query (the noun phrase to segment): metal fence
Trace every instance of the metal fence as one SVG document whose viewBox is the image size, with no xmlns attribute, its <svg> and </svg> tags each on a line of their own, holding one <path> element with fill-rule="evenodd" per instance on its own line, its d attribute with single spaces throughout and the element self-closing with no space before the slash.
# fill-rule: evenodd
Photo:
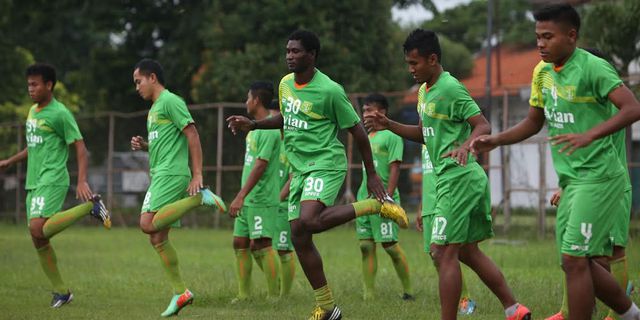
<svg viewBox="0 0 640 320">
<path fill-rule="evenodd" d="M 135 135 L 146 136 L 146 116 L 148 109 L 129 113 L 107 112 L 91 115 L 79 115 L 77 120 L 90 153 L 89 182 L 94 192 L 101 193 L 114 214 L 114 224 L 121 226 L 137 226 L 137 217 L 148 182 L 148 166 L 146 153 L 130 151 L 130 138 Z M 545 132 L 520 144 L 496 149 L 481 159 L 491 179 L 496 217 L 500 230 L 506 232 L 514 225 L 514 210 L 523 211 L 539 235 L 544 235 L 548 230 L 548 213 L 553 211 L 548 204 L 549 197 L 556 189 L 555 175 L 550 161 Z M 188 106 L 199 130 L 204 156 L 203 170 L 205 183 L 211 184 L 214 191 L 230 203 L 240 187 L 240 179 L 245 148 L 243 135 L 234 136 L 227 128 L 225 119 L 232 114 L 245 114 L 245 104 L 235 103 L 212 103 Z M 5 191 L 0 193 L 0 219 L 22 224 L 26 219 L 24 208 L 24 183 L 26 162 L 0 173 L 1 188 Z M 406 142 L 399 186 L 403 203 L 410 212 L 416 212 L 420 199 L 421 187 L 420 145 Z M 344 203 L 353 201 L 362 176 L 361 160 L 351 136 L 344 131 L 339 135 L 347 151 L 349 168 L 339 202 Z M 496 132 L 513 125 L 521 106 L 513 96 L 514 91 L 506 90 L 500 106 L 485 111 Z M 24 123 L 2 123 L 0 127 L 0 145 L 4 146 L 5 156 L 23 148 Z M 192 215 L 187 215 L 183 224 L 193 227 L 211 226 L 216 228 L 231 226 L 230 220 L 222 217 L 203 213 Z M 415 103 L 392 109 L 391 116 L 401 121 L 417 123 L 417 115 L 407 118 L 407 114 L 415 113 Z M 628 138 L 629 166 L 635 181 L 640 180 L 640 163 L 633 143 Z M 66 205 L 72 205 L 75 185 L 75 152 L 70 152 L 71 187 Z M 394 106 L 401 106 L 406 92 L 392 92 L 386 94 Z M 352 94 L 351 99 L 356 109 L 360 110 L 360 102 L 364 94 Z M 514 163 L 514 153 L 526 153 L 524 159 L 530 163 L 523 166 L 521 159 Z M 532 176 L 523 179 L 526 183 L 514 183 L 514 177 L 524 172 Z M 517 198 L 523 194 L 527 197 L 537 197 L 537 201 L 518 203 Z M 638 205 L 638 196 L 633 203 Z"/>
</svg>

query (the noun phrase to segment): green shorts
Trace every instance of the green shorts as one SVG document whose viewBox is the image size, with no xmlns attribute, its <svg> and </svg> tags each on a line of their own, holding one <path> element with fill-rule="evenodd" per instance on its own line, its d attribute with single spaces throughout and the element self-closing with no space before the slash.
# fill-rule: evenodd
<svg viewBox="0 0 640 320">
<path fill-rule="evenodd" d="M 320 170 L 303 173 L 298 172 L 294 173 L 290 186 L 289 203 L 288 213 L 290 221 L 300 218 L 300 202 L 308 200 L 313 200 L 322 202 L 326 206 L 332 206 L 335 201 L 344 181 L 346 171 Z"/>
<path fill-rule="evenodd" d="M 487 177 L 485 171 L 475 162 L 463 167 L 459 167 L 447 170 L 444 174 L 437 176 L 436 183 L 436 206 L 434 213 L 431 242 L 440 245 L 473 243 L 493 237 L 490 191 Z"/>
<path fill-rule="evenodd" d="M 278 210 L 278 206 L 264 207 L 251 207 L 243 206 L 238 217 L 235 218 L 233 235 L 236 237 L 247 237 L 251 239 L 266 238 L 270 238 L 274 235 L 275 223 Z"/>
<path fill-rule="evenodd" d="M 624 195 L 621 199 L 621 205 L 620 217 L 616 218 L 616 222 L 614 228 L 614 234 L 613 234 L 615 246 L 626 247 L 628 242 L 629 230 L 629 226 L 631 214 L 632 196 L 632 191 L 629 187 L 624 193 Z"/>
<path fill-rule="evenodd" d="M 431 214 L 427 215 L 423 215 L 422 217 L 423 229 L 423 236 L 424 250 L 428 255 L 430 252 L 431 240 L 433 220 L 434 218 L 434 214 Z"/>
<path fill-rule="evenodd" d="M 288 207 L 279 206 L 275 224 L 274 237 L 278 241 L 274 244 L 273 244 L 276 250 L 286 251 L 290 251 L 294 250 L 294 248 L 291 239 L 291 229 L 290 224 L 288 218 Z"/>
<path fill-rule="evenodd" d="M 377 243 L 398 242 L 398 233 L 399 227 L 392 219 L 383 218 L 376 214 L 377 215 L 369 215 L 356 218 L 356 225 L 357 237 L 359 240 L 372 239 Z"/>
<path fill-rule="evenodd" d="M 61 211 L 63 205 L 69 188 L 69 186 L 61 186 L 49 185 L 47 186 L 41 186 L 35 189 L 27 190 L 26 203 L 26 207 L 27 221 L 28 221 L 34 218 L 49 218 Z"/>
<path fill-rule="evenodd" d="M 434 213 L 436 205 L 436 189 L 435 191 L 436 179 L 435 174 L 423 174 L 422 193 L 422 205 L 421 203 L 422 211 L 422 215 L 430 215 Z"/>
<path fill-rule="evenodd" d="M 583 257 L 611 256 L 616 232 L 616 226 L 626 223 L 627 227 L 630 216 L 628 212 L 622 216 L 625 210 L 624 202 L 620 200 L 625 198 L 624 190 L 625 182 L 623 175 L 602 182 L 588 183 L 575 183 L 565 186 L 557 212 L 556 227 L 556 239 L 561 254 Z"/>
<path fill-rule="evenodd" d="M 141 210 L 141 214 L 143 213 L 150 212 L 154 213 L 156 212 L 166 205 L 182 199 L 188 196 L 187 188 L 191 179 L 189 176 L 159 176 L 151 178 L 151 183 L 145 196 Z M 171 227 L 180 227 L 180 219 L 171 225 Z"/>
</svg>

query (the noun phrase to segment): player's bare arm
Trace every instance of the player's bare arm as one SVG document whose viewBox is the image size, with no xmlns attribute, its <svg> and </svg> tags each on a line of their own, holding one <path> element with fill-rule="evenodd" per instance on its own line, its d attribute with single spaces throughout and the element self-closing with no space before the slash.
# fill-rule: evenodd
<svg viewBox="0 0 640 320">
<path fill-rule="evenodd" d="M 487 120 L 482 114 L 479 114 L 470 118 L 466 120 L 472 126 L 472 131 L 468 139 L 458 148 L 446 153 L 442 155 L 442 158 L 450 157 L 456 160 L 460 165 L 465 166 L 467 162 L 470 149 L 471 142 L 478 137 L 482 135 L 486 135 L 491 133 L 491 127 Z"/>
<path fill-rule="evenodd" d="M 398 182 L 400 173 L 400 167 L 401 161 L 395 161 L 389 164 L 389 177 L 387 187 L 387 192 L 389 195 L 393 195 L 397 187 Z"/>
<path fill-rule="evenodd" d="M 227 118 L 228 128 L 230 128 L 233 134 L 236 135 L 240 131 L 246 132 L 257 129 L 278 129 L 282 128 L 284 123 L 283 118 L 281 114 L 278 114 L 271 117 L 258 121 L 252 120 L 244 116 L 235 115 Z"/>
<path fill-rule="evenodd" d="M 184 133 L 187 139 L 191 163 L 192 179 L 188 186 L 187 191 L 190 196 L 193 196 L 197 194 L 203 186 L 202 163 L 202 150 L 201 146 L 198 132 L 194 124 L 189 124 L 183 129 L 183 133 Z"/>
<path fill-rule="evenodd" d="M 268 161 L 263 159 L 256 159 L 255 163 L 248 177 L 246 182 L 236 196 L 232 202 L 229 208 L 229 215 L 233 218 L 237 217 L 244 203 L 245 198 L 259 181 L 263 175 L 266 170 L 268 165 Z"/>
<path fill-rule="evenodd" d="M 87 179 L 88 157 L 88 153 L 85 144 L 83 140 L 76 140 L 74 143 L 75 147 L 78 166 L 78 172 L 76 194 L 76 199 L 79 199 L 83 201 L 88 201 L 92 198 L 93 194 L 88 184 Z"/>
<path fill-rule="evenodd" d="M 424 142 L 421 127 L 421 123 L 418 125 L 407 125 L 388 119 L 385 115 L 377 111 L 369 115 L 365 116 L 365 125 L 369 130 L 380 131 L 387 129 L 400 136 L 406 139 L 419 143 L 423 144 Z"/>
<path fill-rule="evenodd" d="M 7 159 L 1 160 L 0 161 L 0 170 L 4 170 L 16 163 L 23 161 L 28 158 L 27 157 L 27 148 L 26 148 L 21 151 Z"/>
<path fill-rule="evenodd" d="M 495 135 L 480 135 L 472 141 L 470 147 L 472 152 L 477 155 L 478 154 L 490 151 L 495 148 L 501 145 L 511 145 L 522 141 L 538 133 L 543 127 L 545 120 L 544 111 L 542 108 L 530 107 L 527 117 L 514 126 L 506 130 Z"/>
<path fill-rule="evenodd" d="M 279 197 L 281 202 L 287 200 L 289 196 L 291 182 L 293 175 L 291 174 L 290 173 L 287 181 L 283 186 L 280 192 L 280 193 Z"/>
<path fill-rule="evenodd" d="M 377 199 L 382 202 L 385 198 L 387 194 L 381 180 L 378 176 L 375 170 L 370 144 L 365 130 L 361 122 L 349 129 L 349 131 L 353 136 L 363 160 L 367 175 L 367 187 L 370 193 Z"/>
<path fill-rule="evenodd" d="M 558 152 L 562 153 L 566 151 L 566 155 L 571 155 L 576 149 L 587 146 L 593 141 L 609 135 L 616 132 L 637 121 L 640 120 L 640 104 L 631 91 L 626 86 L 622 85 L 611 91 L 608 96 L 609 100 L 620 110 L 617 114 L 606 121 L 584 133 L 580 134 L 566 134 L 549 137 L 554 145 L 565 144 Z"/>
</svg>

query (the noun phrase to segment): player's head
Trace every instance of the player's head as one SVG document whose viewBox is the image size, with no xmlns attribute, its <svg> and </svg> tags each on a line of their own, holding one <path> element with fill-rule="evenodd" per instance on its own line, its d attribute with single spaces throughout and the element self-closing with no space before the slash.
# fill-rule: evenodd
<svg viewBox="0 0 640 320">
<path fill-rule="evenodd" d="M 51 96 L 56 83 L 56 72 L 54 67 L 48 64 L 42 63 L 38 63 L 31 65 L 27 68 L 25 73 L 27 78 L 28 90 L 29 95 L 34 102 L 38 103 L 46 100 Z"/>
<path fill-rule="evenodd" d="M 316 34 L 310 31 L 304 30 L 296 30 L 289 36 L 286 48 L 286 62 L 289 70 L 295 73 L 299 73 L 314 67 L 319 55 L 320 47 L 320 41 Z"/>
<path fill-rule="evenodd" d="M 403 45 L 405 56 L 405 60 L 408 65 L 408 71 L 413 75 L 415 82 L 421 83 L 425 82 L 431 78 L 435 71 L 440 70 L 441 50 L 437 35 L 432 30 L 415 29 L 407 37 Z"/>
<path fill-rule="evenodd" d="M 575 50 L 580 28 L 580 17 L 576 10 L 569 4 L 554 4 L 541 8 L 534 13 L 534 17 L 536 21 L 535 34 L 536 32 L 537 45 L 541 58 L 546 62 L 557 64 L 563 64 Z"/>
<path fill-rule="evenodd" d="M 366 115 L 372 114 L 376 111 L 386 115 L 388 111 L 389 106 L 388 101 L 385 96 L 377 93 L 372 93 L 364 98 L 363 103 L 363 116 L 368 116 Z"/>
<path fill-rule="evenodd" d="M 146 100 L 151 100 L 155 91 L 164 87 L 164 76 L 163 69 L 159 62 L 147 58 L 141 60 L 135 65 L 133 75 L 133 80 L 136 87 L 136 90 L 141 97 Z"/>
<path fill-rule="evenodd" d="M 253 115 L 261 108 L 266 109 L 267 106 L 269 106 L 273 98 L 274 94 L 273 83 L 266 81 L 254 81 L 251 85 L 249 90 L 247 94 L 247 99 L 246 104 L 248 113 Z"/>
</svg>

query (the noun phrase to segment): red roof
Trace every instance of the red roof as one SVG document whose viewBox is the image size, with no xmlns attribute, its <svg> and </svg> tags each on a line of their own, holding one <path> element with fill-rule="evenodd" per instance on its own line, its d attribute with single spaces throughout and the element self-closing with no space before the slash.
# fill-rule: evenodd
<svg viewBox="0 0 640 320">
<path fill-rule="evenodd" d="M 498 84 L 497 69 L 497 55 L 495 49 L 492 53 L 492 96 L 502 96 L 505 90 L 513 90 L 530 85 L 533 69 L 541 59 L 536 48 L 530 49 L 518 49 L 502 47 L 500 51 L 501 72 L 500 73 L 500 84 Z M 482 98 L 485 94 L 486 70 L 486 54 L 480 53 L 474 60 L 474 67 L 470 76 L 461 81 L 469 91 L 472 97 L 477 98 Z M 408 93 L 403 99 L 403 103 L 408 104 L 417 103 L 417 90 L 419 86 L 413 86 Z"/>
</svg>

